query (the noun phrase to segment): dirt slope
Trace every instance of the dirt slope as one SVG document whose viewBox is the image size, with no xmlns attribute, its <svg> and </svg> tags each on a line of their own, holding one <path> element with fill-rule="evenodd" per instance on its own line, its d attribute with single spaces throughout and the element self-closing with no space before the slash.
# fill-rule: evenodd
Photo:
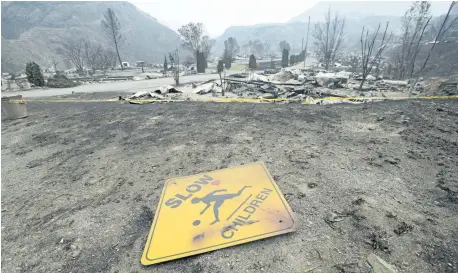
<svg viewBox="0 0 458 273">
<path fill-rule="evenodd" d="M 6 272 L 298 272 L 320 266 L 312 272 L 369 272 L 365 261 L 368 254 L 375 253 L 397 267 L 400 272 L 458 272 L 458 266 L 458 167 L 458 100 L 431 101 L 401 101 L 362 105 L 313 106 L 309 105 L 186 103 L 135 105 L 112 103 L 32 103 L 28 104 L 30 115 L 26 120 L 2 121 L 2 268 Z M 140 257 L 165 178 L 192 174 L 264 160 L 297 216 L 299 226 L 297 232 L 149 267 L 140 266 Z M 346 215 L 341 222 L 327 223 L 328 215 L 334 211 Z"/>
</svg>

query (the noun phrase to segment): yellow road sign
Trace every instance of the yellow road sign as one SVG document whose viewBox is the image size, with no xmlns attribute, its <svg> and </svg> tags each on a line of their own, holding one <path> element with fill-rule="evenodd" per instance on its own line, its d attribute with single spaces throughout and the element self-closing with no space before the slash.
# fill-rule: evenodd
<svg viewBox="0 0 458 273">
<path fill-rule="evenodd" d="M 246 165 L 190 176 L 171 179 L 166 181 L 141 260 L 143 265 L 149 265 L 215 250 L 256 240 L 291 232 L 295 230 L 295 216 L 283 195 L 269 173 L 264 163 L 254 163 Z"/>
</svg>

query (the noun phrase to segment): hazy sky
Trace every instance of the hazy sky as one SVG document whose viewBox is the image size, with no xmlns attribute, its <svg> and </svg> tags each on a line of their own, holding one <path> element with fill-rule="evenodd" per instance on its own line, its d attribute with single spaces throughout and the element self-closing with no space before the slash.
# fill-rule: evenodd
<svg viewBox="0 0 458 273">
<path fill-rule="evenodd" d="M 191 21 L 196 22 L 202 22 L 209 34 L 213 37 L 221 35 L 227 27 L 238 25 L 250 25 L 264 23 L 285 22 L 314 5 L 318 1 L 312 0 L 284 0 L 280 1 L 244 0 L 224 0 L 220 1 L 212 0 L 155 0 L 147 1 L 129 0 L 136 6 L 156 18 L 162 23 L 175 30 L 181 26 Z"/>
<path fill-rule="evenodd" d="M 179 27 L 190 22 L 202 22 L 207 32 L 212 38 L 221 35 L 227 27 L 234 26 L 251 25 L 265 23 L 283 23 L 300 14 L 312 7 L 320 1 L 312 0 L 224 0 L 219 1 L 215 0 L 153 0 L 149 1 L 141 0 L 128 0 L 133 4 L 143 11 L 148 13 L 160 22 L 176 31 Z M 388 1 L 384 2 L 378 1 L 367 1 L 359 5 L 354 3 L 348 4 L 351 1 L 339 1 L 340 3 L 334 4 L 338 9 L 357 12 L 368 13 L 375 15 L 387 15 L 389 14 L 399 16 L 403 14 L 412 1 L 403 1 L 404 3 L 399 3 L 399 1 Z M 443 14 L 447 11 L 450 1 L 433 1 L 431 9 L 433 15 Z M 327 3 L 324 10 L 327 10 Z"/>
</svg>

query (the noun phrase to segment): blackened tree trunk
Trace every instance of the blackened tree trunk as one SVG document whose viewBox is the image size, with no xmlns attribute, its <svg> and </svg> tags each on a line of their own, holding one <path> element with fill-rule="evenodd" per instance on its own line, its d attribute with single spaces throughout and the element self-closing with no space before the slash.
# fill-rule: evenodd
<svg viewBox="0 0 458 273">
<path fill-rule="evenodd" d="M 121 27 L 120 23 L 116 15 L 112 9 L 108 8 L 106 12 L 104 14 L 104 18 L 101 23 L 102 25 L 102 29 L 104 33 L 109 40 L 113 47 L 114 47 L 117 54 L 121 69 L 123 70 L 123 68 L 122 61 L 120 56 L 119 49 L 124 42 L 125 41 L 120 31 Z"/>
</svg>

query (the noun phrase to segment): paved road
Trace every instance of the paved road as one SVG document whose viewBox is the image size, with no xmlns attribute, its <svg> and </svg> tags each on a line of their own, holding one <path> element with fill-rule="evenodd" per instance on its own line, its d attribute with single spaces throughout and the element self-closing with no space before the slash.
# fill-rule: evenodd
<svg viewBox="0 0 458 273">
<path fill-rule="evenodd" d="M 72 88 L 52 89 L 36 90 L 16 92 L 2 92 L 2 96 L 10 96 L 20 94 L 24 97 L 43 97 L 70 94 L 73 92 L 77 93 L 100 92 L 127 92 L 132 93 L 144 90 L 149 90 L 152 88 L 163 85 L 174 84 L 173 78 L 162 78 L 158 79 L 137 81 L 130 81 L 94 84 L 88 84 L 79 86 Z M 182 76 L 179 82 L 184 84 L 193 82 L 204 81 L 212 79 L 219 79 L 219 74 L 207 74 L 203 75 L 194 75 Z"/>
</svg>

